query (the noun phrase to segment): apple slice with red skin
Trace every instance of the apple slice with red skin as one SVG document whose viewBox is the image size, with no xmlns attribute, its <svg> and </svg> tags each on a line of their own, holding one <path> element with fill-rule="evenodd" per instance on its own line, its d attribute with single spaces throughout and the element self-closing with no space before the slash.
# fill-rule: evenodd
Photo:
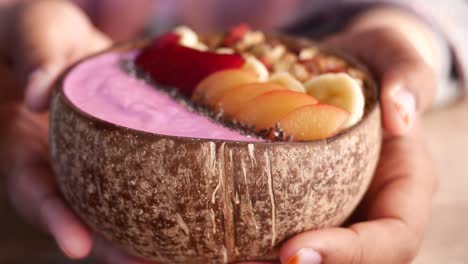
<svg viewBox="0 0 468 264">
<path fill-rule="evenodd" d="M 258 78 L 255 73 L 249 70 L 239 69 L 230 69 L 216 72 L 210 75 L 206 78 L 201 81 L 197 86 L 193 94 L 192 99 L 197 102 L 206 104 L 214 106 L 217 101 L 222 98 L 224 93 L 232 88 L 245 84 L 250 83 L 254 83 L 258 81 Z"/>
<path fill-rule="evenodd" d="M 347 111 L 335 106 L 323 104 L 317 104 L 315 105 L 309 105 L 301 107 L 291 112 L 279 120 L 279 123 L 281 128 L 287 136 L 292 136 L 294 141 L 307 141 L 328 138 L 340 132 L 341 127 L 346 121 L 349 115 Z"/>
<path fill-rule="evenodd" d="M 222 111 L 228 115 L 234 114 L 238 112 L 243 108 L 245 103 L 265 93 L 277 90 L 288 90 L 288 89 L 276 83 L 265 82 L 267 83 L 254 83 L 242 85 L 230 89 L 224 93 L 222 98 L 215 104 L 215 112 Z"/>
<path fill-rule="evenodd" d="M 168 33 L 158 38 L 140 52 L 135 61 L 136 65 L 150 75 L 154 81 L 160 84 L 174 87 L 187 96 L 191 96 L 197 84 L 208 76 L 218 71 L 240 68 L 244 66 L 245 60 L 240 54 L 220 54 L 210 51 L 201 51 L 178 44 L 179 36 L 174 33 Z"/>
<path fill-rule="evenodd" d="M 242 110 L 234 115 L 234 119 L 242 123 L 254 126 L 256 127 L 257 131 L 274 127 L 275 123 L 292 111 L 306 105 L 313 105 L 319 102 L 313 97 L 305 93 L 288 90 L 281 90 L 279 91 L 274 91 L 263 94 L 247 102 L 242 108 Z"/>
</svg>

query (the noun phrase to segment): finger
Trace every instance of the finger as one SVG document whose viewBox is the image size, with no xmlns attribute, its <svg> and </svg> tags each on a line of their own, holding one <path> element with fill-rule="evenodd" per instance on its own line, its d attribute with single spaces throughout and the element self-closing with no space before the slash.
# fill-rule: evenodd
<svg viewBox="0 0 468 264">
<path fill-rule="evenodd" d="M 437 83 L 434 72 L 418 54 L 408 48 L 408 54 L 401 53 L 400 58 L 390 52 L 386 57 L 393 57 L 393 60 L 388 58 L 386 63 L 381 63 L 380 68 L 381 74 L 381 95 L 383 119 L 383 124 L 387 132 L 393 135 L 402 135 L 409 131 L 412 127 L 418 114 L 425 111 L 432 103 L 436 89 Z M 395 49 L 403 49 L 396 46 L 395 44 Z M 397 54 L 397 51 L 392 52 Z M 379 59 L 384 60 L 384 58 Z"/>
<path fill-rule="evenodd" d="M 51 94 L 57 79 L 64 70 L 66 68 L 78 60 L 84 57 L 102 50 L 110 46 L 110 41 L 106 36 L 99 32 L 95 32 L 92 37 L 88 39 L 88 46 L 83 48 L 75 48 L 74 53 L 66 52 L 61 52 L 54 55 L 54 57 L 49 57 L 45 59 L 38 65 L 36 70 L 31 74 L 26 85 L 25 98 L 25 105 L 31 110 L 37 112 L 45 111 L 48 107 Z"/>
<path fill-rule="evenodd" d="M 414 47 L 398 32 L 392 29 L 384 28 L 376 28 L 376 29 L 355 33 L 333 38 L 326 41 L 327 45 L 342 49 L 352 54 L 369 66 L 375 75 L 379 78 L 381 89 L 381 96 L 383 115 L 383 127 L 392 135 L 401 135 L 406 133 L 410 130 L 414 123 L 418 113 L 424 112 L 431 104 L 435 93 L 437 84 L 434 71 L 424 60 Z"/>
<path fill-rule="evenodd" d="M 16 47 L 15 68 L 18 76 L 25 88 L 25 104 L 34 111 L 44 110 L 47 105 L 52 85 L 62 71 L 68 66 L 80 58 L 108 46 L 111 42 L 108 38 L 94 28 L 84 13 L 70 2 L 61 0 L 51 0 L 47 1 L 37 1 L 27 2 L 20 9 L 18 16 Z"/>
<path fill-rule="evenodd" d="M 88 255 L 91 249 L 91 238 L 89 233 L 84 226 L 70 210 L 66 207 L 61 198 L 56 187 L 54 179 L 49 168 L 35 161 L 31 154 L 24 154 L 20 159 L 9 178 L 9 195 L 15 208 L 32 223 L 40 225 L 50 232 L 63 252 L 69 257 L 75 259 L 84 257 Z"/>
<path fill-rule="evenodd" d="M 284 246 L 281 257 L 282 263 L 293 264 L 345 263 L 354 264 L 389 263 L 410 263 L 414 256 L 414 243 L 406 233 L 408 232 L 398 220 L 385 219 L 383 220 L 373 221 L 347 228 L 334 228 L 302 233 L 294 238 Z"/>
<path fill-rule="evenodd" d="M 37 69 L 31 74 L 25 88 L 25 94 L 24 98 L 25 104 L 28 108 L 30 110 L 37 112 L 43 111 L 48 102 L 48 95 L 50 94 L 53 84 L 63 70 L 66 66 L 66 63 L 62 61 L 58 62 L 47 62 L 47 64 L 39 65 Z"/>
<path fill-rule="evenodd" d="M 121 250 L 112 245 L 108 242 L 100 237 L 95 236 L 94 240 L 93 255 L 96 259 L 101 261 L 105 263 L 114 264 L 154 264 L 154 263 L 146 261 L 141 260 L 130 256 Z"/>
<path fill-rule="evenodd" d="M 60 248 L 69 258 L 76 259 L 83 258 L 90 254 L 92 243 L 89 232 L 71 211 L 67 207 L 57 193 L 50 193 L 48 197 L 39 202 L 40 210 L 40 217 L 47 227 L 49 231 L 55 239 Z"/>
<path fill-rule="evenodd" d="M 286 242 L 280 253 L 282 263 L 294 263 L 298 264 L 307 263 L 348 263 L 352 264 L 391 263 L 410 263 L 419 249 L 424 230 L 427 224 L 431 200 L 436 184 L 436 179 L 427 153 L 421 141 L 419 132 L 414 132 L 406 138 L 395 138 L 385 143 L 382 151 L 383 155 L 374 180 L 369 190 L 369 194 L 365 199 L 366 213 L 365 217 L 368 221 L 352 225 L 348 228 L 333 228 L 307 232 L 299 235 Z"/>
</svg>

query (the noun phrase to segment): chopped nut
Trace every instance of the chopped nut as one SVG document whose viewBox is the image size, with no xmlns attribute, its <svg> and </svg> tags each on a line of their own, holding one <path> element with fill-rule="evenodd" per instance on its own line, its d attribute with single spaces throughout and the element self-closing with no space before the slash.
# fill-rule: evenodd
<svg viewBox="0 0 468 264">
<path fill-rule="evenodd" d="M 173 32 L 180 36 L 179 43 L 184 46 L 194 48 L 201 44 L 203 45 L 203 44 L 199 42 L 198 36 L 193 30 L 186 26 L 180 26 L 175 28 Z"/>
<path fill-rule="evenodd" d="M 250 52 L 254 55 L 258 57 L 266 57 L 270 50 L 270 46 L 265 43 L 260 43 L 262 44 L 259 44 L 252 46 Z"/>
<path fill-rule="evenodd" d="M 273 64 L 273 72 L 285 72 L 289 71 L 290 67 L 290 65 L 280 60 L 278 61 L 277 62 Z"/>
<path fill-rule="evenodd" d="M 277 62 L 273 64 L 273 68 L 275 72 L 278 72 L 285 71 L 289 72 L 293 64 L 297 62 L 297 56 L 294 54 L 290 52 L 286 52 Z"/>
<path fill-rule="evenodd" d="M 306 60 L 308 61 L 303 61 L 303 64 L 307 69 L 310 75 L 316 75 L 320 74 L 320 69 L 317 63 L 317 61 L 314 57 L 314 59 Z"/>
<path fill-rule="evenodd" d="M 269 72 L 266 66 L 259 60 L 254 56 L 250 55 L 244 55 L 245 62 L 244 69 L 247 69 L 252 71 L 255 72 L 260 82 L 267 81 L 269 77 Z"/>
<path fill-rule="evenodd" d="M 286 50 L 285 46 L 283 45 L 275 45 L 270 51 L 268 55 L 267 53 L 267 59 L 271 60 L 269 61 L 271 62 L 275 62 L 278 60 L 285 54 Z"/>
<path fill-rule="evenodd" d="M 192 47 L 193 48 L 200 51 L 207 51 L 209 49 L 208 46 L 207 46 L 203 43 L 199 42 Z"/>
<path fill-rule="evenodd" d="M 246 33 L 242 39 L 235 44 L 234 48 L 238 51 L 242 52 L 254 46 L 262 43 L 265 41 L 265 37 L 263 33 L 258 31 L 253 31 L 255 32 L 250 32 Z"/>
<path fill-rule="evenodd" d="M 233 49 L 225 47 L 221 47 L 221 48 L 216 49 L 216 53 L 221 54 L 233 54 L 236 52 Z"/>
<path fill-rule="evenodd" d="M 292 75 L 302 82 L 306 81 L 309 77 L 309 73 L 306 68 L 303 64 L 295 63 L 291 69 L 291 71 Z"/>
<path fill-rule="evenodd" d="M 348 74 L 352 77 L 356 79 L 360 79 L 363 80 L 365 78 L 365 74 L 360 70 L 355 68 L 353 68 L 352 67 L 348 69 Z"/>
<path fill-rule="evenodd" d="M 299 54 L 299 59 L 302 60 L 309 60 L 315 57 L 318 52 L 318 49 L 314 47 L 309 47 L 311 48 L 306 48 L 301 50 Z"/>
<path fill-rule="evenodd" d="M 290 52 L 289 52 L 285 54 L 282 58 L 283 61 L 288 64 L 291 65 L 297 61 L 297 56 L 294 54 Z"/>
<path fill-rule="evenodd" d="M 245 43 L 245 45 L 250 46 L 256 45 L 260 43 L 264 42 L 265 38 L 264 34 L 262 32 L 258 31 L 253 31 L 255 32 L 248 32 L 241 41 Z"/>
<path fill-rule="evenodd" d="M 322 57 L 317 60 L 319 67 L 321 73 L 336 72 L 334 73 L 346 71 L 347 63 L 343 60 L 336 57 L 330 56 L 320 56 Z"/>
</svg>

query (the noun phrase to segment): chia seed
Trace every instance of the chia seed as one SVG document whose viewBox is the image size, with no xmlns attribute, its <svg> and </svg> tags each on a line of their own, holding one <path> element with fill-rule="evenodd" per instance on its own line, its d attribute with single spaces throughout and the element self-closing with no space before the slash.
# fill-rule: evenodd
<svg viewBox="0 0 468 264">
<path fill-rule="evenodd" d="M 122 59 L 120 63 L 120 67 L 122 71 L 133 77 L 141 80 L 155 88 L 165 93 L 177 102 L 183 105 L 188 110 L 191 112 L 203 115 L 209 118 L 214 122 L 222 125 L 232 130 L 244 135 L 269 141 L 292 141 L 291 135 L 285 138 L 283 130 L 280 127 L 278 122 L 273 128 L 257 130 L 255 126 L 242 123 L 235 119 L 229 119 L 222 110 L 217 112 L 212 111 L 209 106 L 196 103 L 180 93 L 174 88 L 158 84 L 147 74 L 136 65 L 132 59 Z"/>
</svg>

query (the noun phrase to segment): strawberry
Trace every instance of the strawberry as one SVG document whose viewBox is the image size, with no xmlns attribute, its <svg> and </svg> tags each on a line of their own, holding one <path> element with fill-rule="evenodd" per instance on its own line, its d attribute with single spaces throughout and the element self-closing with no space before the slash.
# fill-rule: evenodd
<svg viewBox="0 0 468 264">
<path fill-rule="evenodd" d="M 250 30 L 249 24 L 243 23 L 236 26 L 233 26 L 230 30 L 228 34 L 225 38 L 223 42 L 224 45 L 227 46 L 231 46 L 237 42 L 244 38 L 244 37 Z"/>
<path fill-rule="evenodd" d="M 174 87 L 187 96 L 191 96 L 198 83 L 205 78 L 215 72 L 223 70 L 241 68 L 245 62 L 242 56 L 238 54 L 220 54 L 210 51 L 201 51 L 178 44 L 179 36 L 173 33 L 169 33 L 156 39 L 139 54 L 136 59 L 136 64 L 153 78 L 154 81 L 160 84 Z"/>
</svg>

